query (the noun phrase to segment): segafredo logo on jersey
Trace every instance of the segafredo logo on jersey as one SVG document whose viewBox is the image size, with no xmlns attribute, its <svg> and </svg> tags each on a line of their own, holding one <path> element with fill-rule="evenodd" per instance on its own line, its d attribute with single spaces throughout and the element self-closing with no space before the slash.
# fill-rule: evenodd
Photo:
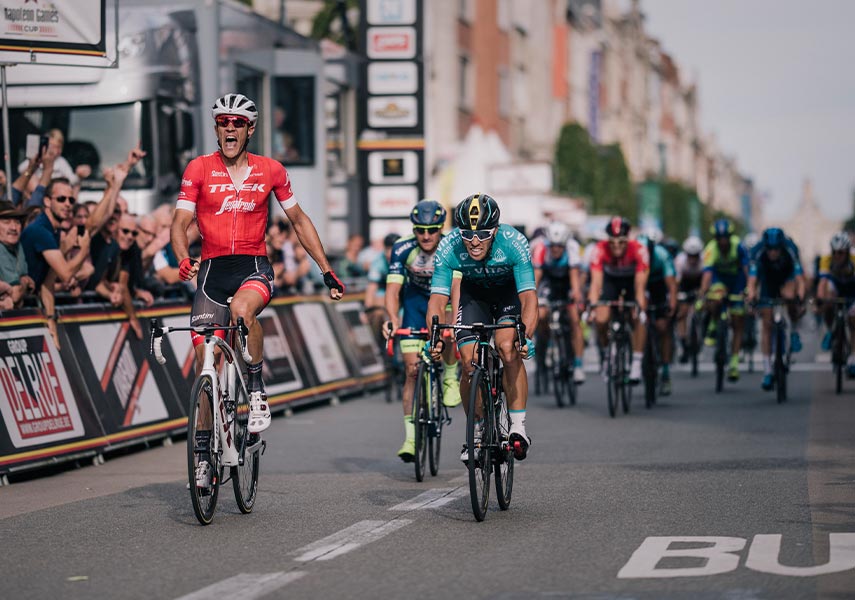
<svg viewBox="0 0 855 600">
<path fill-rule="evenodd" d="M 228 173 L 214 170 L 212 170 L 211 173 L 211 177 L 228 177 Z"/>
<path fill-rule="evenodd" d="M 223 202 L 218 212 L 216 212 L 214 216 L 222 214 L 225 212 L 251 212 L 256 208 L 256 201 L 242 201 L 239 199 L 231 199 L 234 197 L 230 196 L 223 200 Z"/>
</svg>

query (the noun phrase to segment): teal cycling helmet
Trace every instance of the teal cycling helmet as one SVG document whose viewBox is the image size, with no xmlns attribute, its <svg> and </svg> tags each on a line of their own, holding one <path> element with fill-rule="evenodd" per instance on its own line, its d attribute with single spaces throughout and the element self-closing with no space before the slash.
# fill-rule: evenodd
<svg viewBox="0 0 855 600">
<path fill-rule="evenodd" d="M 784 245 L 784 238 L 785 240 L 784 232 L 779 228 L 767 228 L 762 235 L 762 242 L 766 248 L 778 249 Z"/>
</svg>

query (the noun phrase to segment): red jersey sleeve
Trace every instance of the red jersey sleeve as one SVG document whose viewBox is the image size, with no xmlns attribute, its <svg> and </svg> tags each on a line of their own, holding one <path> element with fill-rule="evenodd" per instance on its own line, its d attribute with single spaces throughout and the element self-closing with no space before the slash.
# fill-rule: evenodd
<svg viewBox="0 0 855 600">
<path fill-rule="evenodd" d="M 195 213 L 196 209 L 196 203 L 204 183 L 204 168 L 202 157 L 197 157 L 190 162 L 186 168 L 182 177 L 181 184 L 176 205 L 176 209 L 183 209 Z"/>
<path fill-rule="evenodd" d="M 533 268 L 538 269 L 542 268 L 545 260 L 545 252 L 546 248 L 544 243 L 538 243 L 534 248 L 532 254 L 532 262 Z"/>
<path fill-rule="evenodd" d="M 284 210 L 290 209 L 298 203 L 292 189 L 290 177 L 287 171 L 283 165 L 277 161 L 270 159 L 270 170 L 272 177 L 272 190 L 275 196 Z"/>
<path fill-rule="evenodd" d="M 632 254 L 635 264 L 635 272 L 638 273 L 646 272 L 649 268 L 649 259 L 646 245 L 640 243 L 636 240 L 630 240 L 628 249 Z"/>
<path fill-rule="evenodd" d="M 598 241 L 591 254 L 590 261 L 590 272 L 603 272 L 603 264 L 606 254 L 606 242 L 602 241 Z"/>
</svg>

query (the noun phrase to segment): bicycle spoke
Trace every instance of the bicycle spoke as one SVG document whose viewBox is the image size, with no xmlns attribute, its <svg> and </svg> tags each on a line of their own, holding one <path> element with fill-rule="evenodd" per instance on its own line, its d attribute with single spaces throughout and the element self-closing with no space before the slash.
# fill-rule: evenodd
<svg viewBox="0 0 855 600">
<path fill-rule="evenodd" d="M 191 401 L 188 419 L 187 449 L 189 486 L 192 504 L 196 518 L 204 526 L 212 522 L 219 491 L 220 475 L 219 460 L 216 452 L 213 452 L 214 444 L 213 418 L 214 410 L 212 380 L 208 375 L 202 375 L 196 379 L 191 392 Z"/>
</svg>

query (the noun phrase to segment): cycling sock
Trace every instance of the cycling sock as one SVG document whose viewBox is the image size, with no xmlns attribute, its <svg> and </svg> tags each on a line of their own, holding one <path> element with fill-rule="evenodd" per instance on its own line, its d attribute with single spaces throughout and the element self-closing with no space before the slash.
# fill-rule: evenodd
<svg viewBox="0 0 855 600">
<path fill-rule="evenodd" d="M 668 379 L 670 375 L 669 363 L 668 365 L 667 363 L 662 365 L 662 376 L 664 379 Z"/>
<path fill-rule="evenodd" d="M 583 362 L 582 358 L 578 357 L 576 357 L 574 361 L 574 367 L 578 368 L 583 366 Z"/>
<path fill-rule="evenodd" d="M 415 436 L 415 430 L 411 414 L 406 416 L 404 416 L 405 435 L 407 440 L 414 440 Z"/>
<path fill-rule="evenodd" d="M 253 364 L 247 364 L 247 372 L 248 376 L 247 381 L 247 388 L 249 392 L 258 391 L 262 391 L 263 385 L 261 376 L 263 360 Z"/>
<path fill-rule="evenodd" d="M 632 355 L 632 362 L 637 362 L 635 361 L 641 362 L 643 358 L 643 352 L 633 352 Z"/>
<path fill-rule="evenodd" d="M 764 374 L 771 374 L 772 370 L 772 362 L 771 355 L 764 355 L 763 358 Z"/>
<path fill-rule="evenodd" d="M 509 410 L 509 414 L 511 423 L 511 431 L 520 431 L 525 432 L 525 426 L 526 410 L 524 409 L 522 410 Z"/>
<path fill-rule="evenodd" d="M 443 361 L 445 367 L 443 377 L 444 380 L 455 379 L 457 378 L 457 361 L 450 363 L 446 363 Z"/>
</svg>

